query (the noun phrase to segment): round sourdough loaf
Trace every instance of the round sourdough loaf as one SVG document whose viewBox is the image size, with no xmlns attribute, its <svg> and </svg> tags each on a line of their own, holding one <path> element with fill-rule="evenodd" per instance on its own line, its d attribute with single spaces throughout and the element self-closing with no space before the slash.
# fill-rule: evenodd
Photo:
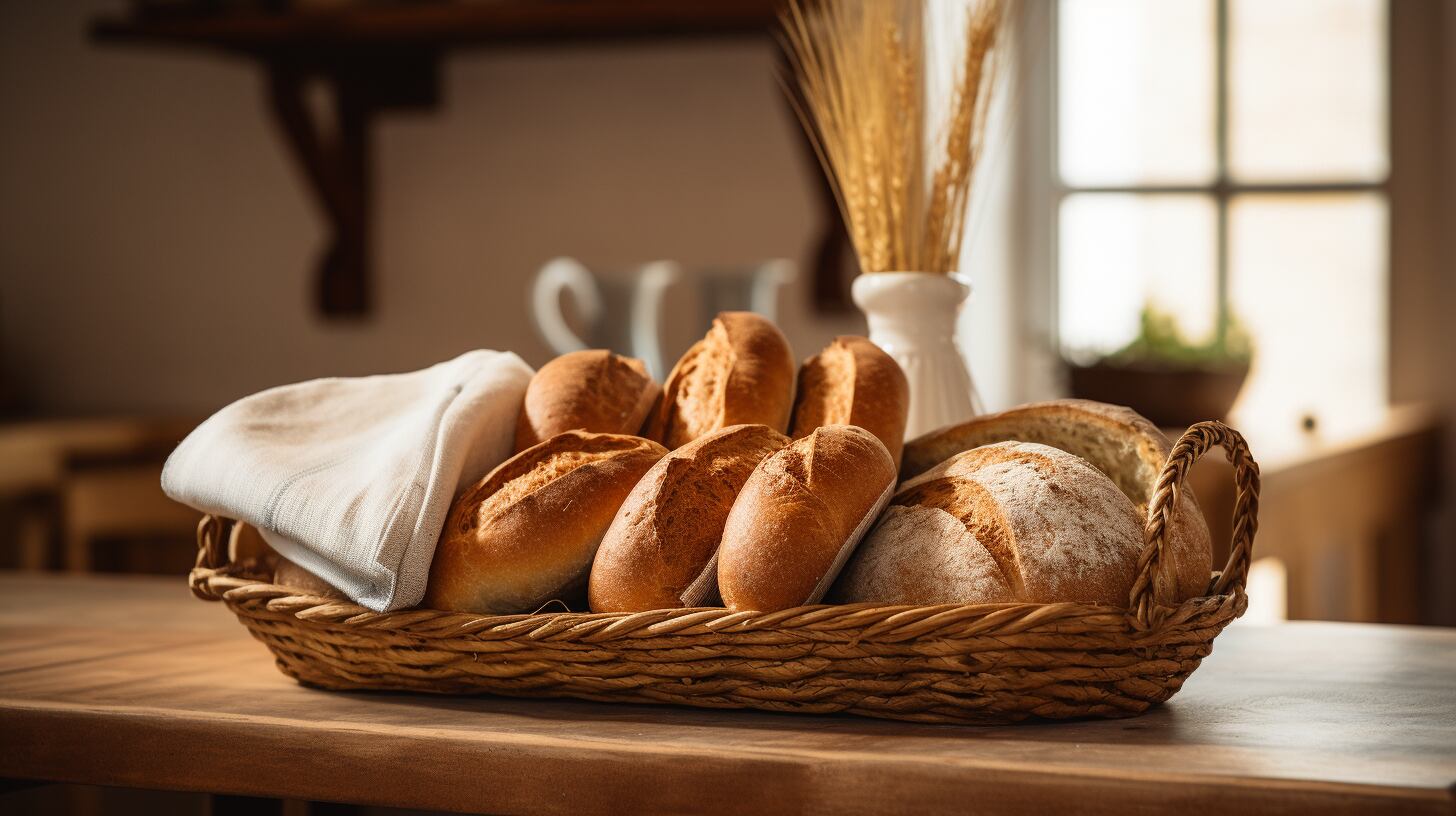
<svg viewBox="0 0 1456 816">
<path fill-rule="evenodd" d="M 911 479 L 960 452 L 1000 441 L 1034 442 L 1054 447 L 1081 457 L 1112 480 L 1136 506 L 1140 514 L 1145 515 L 1159 476 L 1172 448 L 1170 441 L 1150 422 L 1129 408 L 1085 400 L 1060 400 L 1023 406 L 933 431 L 906 443 L 900 478 Z M 1167 533 L 1167 554 L 1174 580 L 1158 595 L 1158 601 L 1172 605 L 1206 593 L 1212 570 L 1212 547 L 1208 526 L 1191 488 L 1185 484 L 1178 496 L 1177 511 Z"/>
<path fill-rule="evenodd" d="M 788 343 L 777 327 L 765 318 L 749 312 L 723 312 L 715 318 L 708 333 L 682 356 L 669 374 L 662 395 L 650 421 L 646 435 L 673 450 L 711 431 L 737 424 L 762 424 L 782 433 L 786 431 L 793 400 L 795 365 Z"/>
<path fill-rule="evenodd" d="M 586 432 L 635 435 L 640 432 L 661 392 L 641 360 L 617 355 L 605 350 L 594 349 L 567 353 L 549 362 L 533 375 L 526 391 L 517 424 L 514 451 L 520 452 L 565 431 L 582 430 Z"/>
<path fill-rule="evenodd" d="M 736 425 L 712 432 L 681 447 L 659 460 L 636 485 L 614 518 L 595 557 L 589 581 L 589 608 L 599 612 L 630 612 L 698 605 L 716 599 L 716 566 L 714 560 L 730 510 L 746 480 L 763 459 L 789 443 L 788 437 L 764 425 Z M 684 597 L 691 586 L 694 597 Z"/>
<path fill-rule="evenodd" d="M 567 431 L 512 457 L 454 499 L 434 555 L 424 604 L 431 608 L 485 614 L 531 612 L 553 599 L 578 608 L 595 552 L 610 522 L 635 484 L 666 451 L 653 441 L 631 436 Z"/>
<path fill-rule="evenodd" d="M 872 433 L 855 426 L 829 424 L 764 459 L 750 475 L 728 515 L 718 556 L 718 583 L 724 605 L 733 610 L 774 611 L 818 601 L 889 496 L 895 481 L 894 463 L 884 445 Z"/>
<path fill-rule="evenodd" d="M 866 337 L 840 336 L 819 353 L 806 361 L 799 370 L 797 393 L 790 434 L 794 438 L 802 438 L 818 427 L 833 424 L 855 425 L 870 431 L 887 447 L 898 469 L 903 446 L 909 406 L 909 390 L 907 378 L 896 361 Z"/>
<path fill-rule="evenodd" d="M 1142 544 L 1139 512 L 1108 478 L 1079 457 L 1045 445 L 1013 442 L 987 445 L 957 455 L 902 485 L 884 514 L 850 560 L 832 593 L 837 602 L 917 605 L 1022 602 L 1040 603 L 1073 602 L 1126 606 Z"/>
</svg>

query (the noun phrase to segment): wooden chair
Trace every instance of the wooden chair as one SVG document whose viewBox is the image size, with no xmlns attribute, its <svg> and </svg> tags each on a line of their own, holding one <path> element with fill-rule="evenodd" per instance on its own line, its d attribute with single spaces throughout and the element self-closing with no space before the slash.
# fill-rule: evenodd
<svg viewBox="0 0 1456 816">
<path fill-rule="evenodd" d="M 17 422 L 0 425 L 0 504 L 5 510 L 7 559 L 20 569 L 41 570 L 58 563 L 69 571 L 86 572 L 94 568 L 96 543 L 111 540 L 142 544 L 159 541 L 187 542 L 196 523 L 196 513 L 165 498 L 159 487 L 161 466 L 168 454 L 197 421 L 190 419 L 71 419 Z M 127 554 L 125 568 L 149 571 L 159 563 L 145 546 Z"/>
</svg>

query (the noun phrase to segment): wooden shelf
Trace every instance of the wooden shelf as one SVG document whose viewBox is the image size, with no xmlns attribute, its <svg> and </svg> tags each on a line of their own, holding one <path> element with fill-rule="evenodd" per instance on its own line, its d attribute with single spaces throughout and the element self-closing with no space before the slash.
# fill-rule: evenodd
<svg viewBox="0 0 1456 816">
<path fill-rule="evenodd" d="M 416 3 L 280 13 L 243 13 L 154 17 L 104 17 L 94 22 L 91 30 L 96 40 L 201 47 L 256 53 L 299 48 L 446 48 L 515 43 L 523 44 L 658 37 L 763 36 L 776 21 L 777 0 L 482 0 L 478 2 Z"/>
<path fill-rule="evenodd" d="M 444 0 L 347 5 L 332 9 L 212 13 L 181 10 L 104 16 L 91 22 L 92 40 L 112 44 L 201 49 L 257 60 L 268 77 L 269 108 L 330 229 L 330 242 L 317 262 L 315 289 L 319 311 L 326 317 L 362 318 L 371 311 L 372 123 L 381 112 L 403 108 L 428 109 L 439 103 L 439 59 L 449 50 L 476 47 L 524 46 L 651 39 L 771 37 L 783 0 L 480 0 L 469 2 Z M 848 240 L 826 181 L 822 186 L 823 233 L 815 245 L 815 305 L 830 311 L 848 308 Z M 305 83 L 321 79 L 333 98 L 335 127 L 327 127 L 303 100 Z M 818 167 L 806 142 L 805 159 Z"/>
</svg>

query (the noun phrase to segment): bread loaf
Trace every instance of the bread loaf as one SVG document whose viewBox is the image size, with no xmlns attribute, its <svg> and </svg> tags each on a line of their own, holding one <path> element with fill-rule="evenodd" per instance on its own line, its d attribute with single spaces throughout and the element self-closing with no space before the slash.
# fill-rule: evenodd
<svg viewBox="0 0 1456 816">
<path fill-rule="evenodd" d="M 518 453 L 562 432 L 576 430 L 598 433 L 638 435 L 662 391 L 641 361 L 599 349 L 573 352 L 557 357 L 537 371 L 528 385 L 517 424 L 514 451 Z"/>
<path fill-rule="evenodd" d="M 957 453 L 994 442 L 1018 441 L 1044 444 L 1079 456 L 1110 478 L 1135 505 L 1140 515 L 1145 515 L 1159 476 L 1173 445 L 1153 424 L 1129 408 L 1084 400 L 1061 400 L 1023 406 L 931 432 L 907 442 L 900 477 L 908 480 L 928 470 Z M 1191 488 L 1185 484 L 1180 492 L 1177 511 L 1167 533 L 1167 556 L 1174 580 L 1157 599 L 1172 605 L 1205 593 L 1212 571 L 1212 548 L 1208 526 Z"/>
<path fill-rule="evenodd" d="M 486 614 L 532 612 L 551 600 L 561 600 L 576 609 L 584 606 L 582 595 L 594 554 L 610 522 L 635 484 L 666 451 L 659 444 L 639 437 L 566 431 L 513 457 L 457 496 L 450 510 L 432 562 L 424 605 L 432 608 Z"/>
<path fill-rule="evenodd" d="M 590 576 L 589 599 L 593 612 L 630 612 L 716 603 L 716 555 L 730 511 L 745 481 L 764 458 L 790 443 L 786 436 L 764 425 L 735 425 L 707 434 L 675 450 L 657 462 L 637 484 L 616 515 L 597 552 Z"/>
<path fill-rule="evenodd" d="M 896 477 L 893 461 L 882 443 L 870 432 L 855 426 L 829 424 L 764 459 L 751 474 L 730 511 L 719 550 L 718 579 L 722 600 L 729 609 L 772 611 L 818 602 L 892 491 Z"/>
<path fill-rule="evenodd" d="M 1079 457 L 1043 444 L 1008 442 L 979 447 L 957 455 L 902 485 L 880 520 L 855 553 L 833 591 L 832 599 L 845 603 L 867 602 L 888 605 L 1078 602 L 1126 607 L 1142 544 L 1142 523 L 1135 505 L 1108 478 Z"/>
<path fill-rule="evenodd" d="M 905 375 L 896 361 L 867 338 L 854 336 L 840 336 L 819 353 L 806 361 L 799 370 L 796 399 L 790 433 L 793 438 L 802 438 L 818 427 L 833 424 L 847 424 L 861 427 L 871 432 L 887 447 L 898 469 L 903 446 L 909 406 L 909 387 Z"/>
<path fill-rule="evenodd" d="M 276 555 L 276 565 L 273 579 L 273 583 L 295 589 L 307 594 L 346 600 L 346 596 L 322 578 L 292 561 Z"/>
<path fill-rule="evenodd" d="M 722 312 L 715 318 L 707 335 L 684 354 L 668 377 L 646 434 L 672 450 L 717 429 L 738 424 L 762 424 L 780 432 L 786 431 L 793 400 L 795 365 L 788 343 L 776 326 L 765 318 L 749 312 Z"/>
<path fill-rule="evenodd" d="M 272 571 L 272 580 L 274 584 L 291 588 L 310 595 L 347 600 L 344 594 L 319 576 L 274 551 L 254 526 L 241 521 L 235 521 L 229 533 L 228 560 L 233 563 L 252 562 L 255 568 Z"/>
</svg>

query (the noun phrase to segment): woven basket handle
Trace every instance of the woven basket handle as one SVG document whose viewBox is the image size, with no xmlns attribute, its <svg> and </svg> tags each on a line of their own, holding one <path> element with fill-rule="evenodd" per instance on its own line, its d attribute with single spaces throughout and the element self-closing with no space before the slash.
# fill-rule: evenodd
<svg viewBox="0 0 1456 816">
<path fill-rule="evenodd" d="M 198 552 L 194 568 L 191 572 L 189 582 L 195 596 L 207 600 L 216 600 L 220 597 L 210 591 L 207 579 L 216 571 L 227 565 L 228 559 L 228 546 L 224 521 L 220 518 L 212 515 L 204 515 L 199 522 L 197 530 Z"/>
<path fill-rule="evenodd" d="M 1148 628 L 1157 622 L 1156 597 L 1168 597 L 1171 568 L 1164 557 L 1166 535 L 1179 508 L 1183 484 L 1193 463 L 1214 446 L 1221 445 L 1232 465 L 1236 488 L 1230 556 L 1225 568 L 1211 580 L 1207 595 L 1224 595 L 1234 586 L 1241 592 L 1247 576 L 1257 524 L 1258 498 L 1260 484 L 1259 469 L 1242 434 L 1218 421 L 1204 421 L 1191 426 L 1176 443 L 1157 481 L 1145 527 L 1145 545 L 1139 559 L 1137 575 L 1130 593 L 1129 609 L 1140 627 Z"/>
</svg>

